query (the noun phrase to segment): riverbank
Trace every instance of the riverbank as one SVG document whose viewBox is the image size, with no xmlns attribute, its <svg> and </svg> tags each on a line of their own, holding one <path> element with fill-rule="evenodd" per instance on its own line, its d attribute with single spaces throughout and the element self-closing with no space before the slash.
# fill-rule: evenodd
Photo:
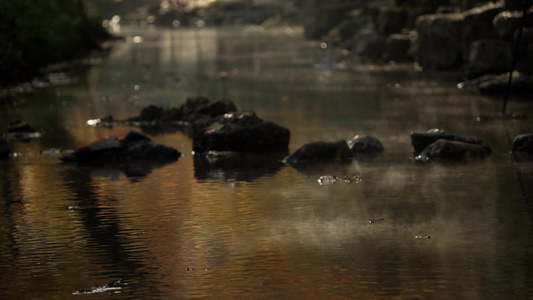
<svg viewBox="0 0 533 300">
<path fill-rule="evenodd" d="M 531 50 L 533 43 L 533 22 L 531 15 L 533 1 L 448 1 L 401 1 L 383 0 L 381 1 L 335 1 L 302 7 L 306 37 L 323 41 L 323 48 L 336 47 L 345 48 L 353 56 L 364 62 L 413 62 L 422 70 L 453 71 L 463 80 L 467 80 L 490 74 L 498 75 L 517 70 L 521 75 L 515 80 L 521 80 L 519 88 L 514 89 L 527 95 L 533 91 L 532 69 L 533 57 Z M 497 83 L 494 88 L 507 86 L 496 80 L 490 80 Z"/>
<path fill-rule="evenodd" d="M 113 38 L 102 26 L 102 20 L 97 10 L 82 0 L 67 1 L 49 0 L 35 2 L 31 1 L 5 0 L 0 11 L 0 41 L 2 45 L 0 52 L 0 88 L 6 88 L 24 82 L 30 81 L 34 78 L 50 72 L 50 68 L 55 69 L 67 62 L 86 58 L 96 51 L 103 51 L 103 42 Z"/>
</svg>

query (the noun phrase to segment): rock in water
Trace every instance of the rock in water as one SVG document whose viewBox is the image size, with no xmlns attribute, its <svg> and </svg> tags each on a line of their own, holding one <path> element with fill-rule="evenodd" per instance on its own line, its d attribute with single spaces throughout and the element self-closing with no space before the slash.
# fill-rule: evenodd
<svg viewBox="0 0 533 300">
<path fill-rule="evenodd" d="M 291 165 L 303 164 L 324 161 L 332 161 L 336 160 L 338 161 L 353 158 L 353 154 L 345 140 L 340 140 L 333 142 L 313 142 L 305 144 L 295 152 L 284 159 L 285 162 Z"/>
<path fill-rule="evenodd" d="M 371 136 L 365 135 L 359 136 L 361 135 L 357 135 L 351 140 L 347 142 L 349 146 L 354 155 L 361 154 L 371 155 L 374 154 L 379 154 L 383 152 L 384 148 L 382 144 L 378 139 Z"/>
<path fill-rule="evenodd" d="M 444 139 L 440 139 L 435 142 L 427 146 L 417 158 L 419 160 L 427 161 L 428 160 L 448 160 L 446 161 L 454 160 L 458 161 L 463 160 L 467 161 L 473 159 L 483 158 L 491 154 L 491 150 L 488 146 L 481 145 L 458 141 L 453 141 Z"/>
<path fill-rule="evenodd" d="M 412 145 L 414 149 L 413 155 L 417 156 L 429 145 L 435 142 L 440 139 L 452 141 L 458 141 L 478 145 L 482 145 L 490 149 L 487 144 L 483 141 L 475 137 L 464 137 L 454 134 L 438 129 L 431 129 L 426 132 L 420 133 L 415 132 L 411 132 L 410 136 Z"/>
<path fill-rule="evenodd" d="M 533 133 L 525 134 L 519 135 L 514 138 L 512 146 L 511 153 L 515 159 L 521 160 L 526 159 L 533 160 Z"/>
<path fill-rule="evenodd" d="M 107 137 L 94 142 L 84 147 L 79 148 L 71 154 L 60 158 L 66 163 L 91 163 L 114 162 L 152 161 L 174 161 L 181 155 L 179 151 L 173 148 L 153 142 L 146 136 L 132 130 L 127 133 L 124 139 L 120 140 L 114 137 Z"/>
<path fill-rule="evenodd" d="M 238 113 L 227 113 L 212 119 L 196 121 L 193 125 L 193 151 L 196 153 L 205 153 L 209 151 L 259 152 L 263 153 L 272 152 L 280 152 L 287 151 L 290 137 L 290 131 L 286 128 L 280 126 L 270 121 L 264 121 L 251 112 L 240 112 Z"/>
</svg>

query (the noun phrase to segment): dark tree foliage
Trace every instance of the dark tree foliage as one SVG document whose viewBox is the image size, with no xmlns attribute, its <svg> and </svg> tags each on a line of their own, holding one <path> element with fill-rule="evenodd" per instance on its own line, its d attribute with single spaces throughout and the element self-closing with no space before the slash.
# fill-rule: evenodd
<svg viewBox="0 0 533 300">
<path fill-rule="evenodd" d="M 92 50 L 98 48 L 101 42 L 109 37 L 108 33 L 101 27 L 101 20 L 94 10 L 90 10 L 83 0 L 1 0 L 0 5 L 0 87 L 31 79 L 43 68 L 52 63 L 71 60 L 77 58 L 82 57 Z"/>
</svg>

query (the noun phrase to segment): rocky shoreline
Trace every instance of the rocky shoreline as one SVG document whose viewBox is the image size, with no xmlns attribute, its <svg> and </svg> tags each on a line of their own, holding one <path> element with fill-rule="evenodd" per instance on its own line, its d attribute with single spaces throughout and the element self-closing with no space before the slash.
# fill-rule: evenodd
<svg viewBox="0 0 533 300">
<path fill-rule="evenodd" d="M 462 85 L 484 94 L 492 94 L 505 92 L 510 71 L 514 68 L 516 85 L 511 90 L 514 94 L 529 95 L 533 90 L 533 21 L 531 17 L 533 6 L 532 1 L 456 1 L 450 0 L 428 1 L 329 1 L 318 5 L 306 11 L 305 34 L 309 39 L 318 39 L 324 41 L 326 47 L 332 46 L 344 48 L 364 62 L 414 62 L 422 70 L 454 70 L 465 81 Z M 504 80 L 483 80 L 487 74 Z M 526 18 L 521 17 L 526 10 Z"/>
</svg>

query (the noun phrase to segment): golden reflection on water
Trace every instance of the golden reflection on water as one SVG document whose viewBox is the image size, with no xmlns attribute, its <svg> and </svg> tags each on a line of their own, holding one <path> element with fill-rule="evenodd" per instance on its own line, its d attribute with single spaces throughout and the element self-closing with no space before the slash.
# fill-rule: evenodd
<svg viewBox="0 0 533 300">
<path fill-rule="evenodd" d="M 76 290 L 123 278 L 129 283 L 115 298 L 275 298 L 384 298 L 492 298 L 517 293 L 519 297 L 531 291 L 531 212 L 525 209 L 532 196 L 526 181 L 533 178 L 530 164 L 513 164 L 508 157 L 508 138 L 531 127 L 531 121 L 508 123 L 472 123 L 472 115 L 484 111 L 498 111 L 498 102 L 450 89 L 447 80 L 428 79 L 408 68 L 380 73 L 379 68 L 334 72 L 314 71 L 311 65 L 321 49 L 297 35 L 281 31 L 230 29 L 188 29 L 134 32 L 143 36 L 143 43 L 121 43 L 100 66 L 93 68 L 81 84 L 61 88 L 61 99 L 49 91 L 26 96 L 26 105 L 9 111 L 44 130 L 43 139 L 13 144 L 16 152 L 29 154 L 1 163 L 0 197 L 4 206 L 0 221 L 0 284 L 1 298 L 65 298 Z M 127 174 L 122 166 L 95 168 L 60 165 L 57 154 L 39 154 L 40 150 L 53 147 L 66 151 L 110 135 L 123 138 L 130 127 L 97 128 L 84 125 L 86 120 L 111 114 L 119 119 L 134 116 L 147 104 L 177 106 L 198 93 L 217 100 L 223 96 L 234 100 L 240 109 L 256 111 L 260 117 L 275 121 L 291 130 L 291 152 L 308 141 L 348 139 L 357 134 L 372 134 L 386 146 L 384 155 L 369 161 L 359 160 L 344 166 L 298 171 L 291 167 L 222 168 L 212 165 L 201 173 L 191 154 L 192 140 L 181 132 L 149 135 L 156 142 L 175 147 L 185 155 L 175 162 L 151 168 L 145 176 Z M 457 165 L 416 165 L 410 158 L 409 131 L 425 130 L 435 126 L 464 135 L 477 135 L 487 140 L 495 152 L 488 160 Z M 361 181 L 319 185 L 316 181 L 320 175 L 358 175 Z M 24 206 L 8 202 L 24 194 Z M 527 104 L 513 103 L 517 109 L 532 112 Z M 43 97 L 51 103 L 49 109 L 38 105 Z M 3 122 L 12 116 L 0 111 Z M 419 235 L 432 237 L 428 239 L 415 239 Z"/>
</svg>

